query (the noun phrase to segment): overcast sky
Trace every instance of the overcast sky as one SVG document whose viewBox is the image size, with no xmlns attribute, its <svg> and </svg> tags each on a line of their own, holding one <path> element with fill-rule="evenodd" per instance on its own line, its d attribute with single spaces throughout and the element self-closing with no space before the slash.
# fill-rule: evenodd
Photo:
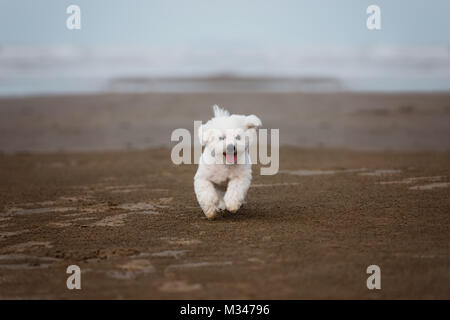
<svg viewBox="0 0 450 320">
<path fill-rule="evenodd" d="M 319 46 L 364 46 L 368 45 L 401 46 L 416 46 L 429 45 L 450 46 L 450 0 L 311 0 L 176 0 L 69 0 L 0 0 L 0 45 L 45 45 L 124 46 L 210 48 L 291 48 Z M 366 27 L 366 9 L 371 3 L 381 6 L 382 31 L 369 31 Z M 80 5 L 82 29 L 72 31 L 66 30 L 66 7 L 71 4 Z"/>
</svg>

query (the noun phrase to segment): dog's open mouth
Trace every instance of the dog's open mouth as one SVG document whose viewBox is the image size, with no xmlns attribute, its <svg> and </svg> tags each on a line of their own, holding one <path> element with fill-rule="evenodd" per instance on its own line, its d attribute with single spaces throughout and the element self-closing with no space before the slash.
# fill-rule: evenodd
<svg viewBox="0 0 450 320">
<path fill-rule="evenodd" d="M 225 156 L 226 164 L 233 164 L 237 163 L 237 152 L 235 151 L 236 152 L 232 153 L 223 152 L 223 153 L 224 158 Z"/>
</svg>

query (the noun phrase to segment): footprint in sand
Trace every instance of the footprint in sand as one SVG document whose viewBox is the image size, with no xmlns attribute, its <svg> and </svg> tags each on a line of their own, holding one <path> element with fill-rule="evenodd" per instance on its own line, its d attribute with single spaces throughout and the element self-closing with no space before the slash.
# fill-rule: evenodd
<svg viewBox="0 0 450 320">
<path fill-rule="evenodd" d="M 107 274 L 110 277 L 117 279 L 124 280 L 135 279 L 139 275 L 156 271 L 154 267 L 149 260 L 143 259 L 136 259 L 128 262 L 124 264 L 118 266 L 119 270 L 108 271 Z"/>
<path fill-rule="evenodd" d="M 307 169 L 293 170 L 281 170 L 278 172 L 291 175 L 302 176 L 326 175 L 332 175 L 340 173 L 355 173 L 367 171 L 369 170 L 365 168 L 360 168 L 358 169 L 351 169 L 329 170 L 311 170 Z"/>
<path fill-rule="evenodd" d="M 125 219 L 131 214 L 137 214 L 156 215 L 161 214 L 156 210 L 162 208 L 166 208 L 167 206 L 144 202 L 140 202 L 136 203 L 127 203 L 118 205 L 114 208 L 127 211 L 127 213 L 118 214 L 113 216 L 109 216 L 103 219 L 92 224 L 91 226 L 114 227 L 118 227 L 126 225 Z"/>
<path fill-rule="evenodd" d="M 150 255 L 157 257 L 171 257 L 177 259 L 181 256 L 185 254 L 188 251 L 186 250 L 167 250 L 165 251 L 153 253 Z"/>
<path fill-rule="evenodd" d="M 144 214 L 159 214 L 158 210 L 156 209 L 162 208 L 166 208 L 167 206 L 158 205 L 151 203 L 139 202 L 137 203 L 128 203 L 119 205 L 118 208 L 126 210 L 132 212 Z"/>
<path fill-rule="evenodd" d="M 176 264 L 170 265 L 166 267 L 166 271 L 169 270 L 176 269 L 193 268 L 204 267 L 223 266 L 227 266 L 232 265 L 232 261 L 225 261 L 223 262 L 200 262 L 190 263 Z"/>
<path fill-rule="evenodd" d="M 9 231 L 0 232 L 0 240 L 3 240 L 9 237 L 21 234 L 27 232 L 29 232 L 29 230 L 20 230 L 16 231 Z"/>
<path fill-rule="evenodd" d="M 53 227 L 59 228 L 63 228 L 67 227 L 72 226 L 72 223 L 68 222 L 50 222 L 48 225 L 48 226 Z"/>
<path fill-rule="evenodd" d="M 189 292 L 202 289 L 202 285 L 197 283 L 193 284 L 188 283 L 184 281 L 174 281 L 170 282 L 167 282 L 162 285 L 159 289 L 160 291 L 170 293 L 178 293 Z"/>
<path fill-rule="evenodd" d="M 179 245 L 192 245 L 201 243 L 201 241 L 196 239 L 177 238 L 161 238 L 161 239 L 166 241 L 170 244 Z"/>
<path fill-rule="evenodd" d="M 143 273 L 149 272 L 153 272 L 155 269 L 149 260 L 143 259 L 136 259 L 128 262 L 119 266 L 122 269 L 135 272 L 145 272 Z"/>
<path fill-rule="evenodd" d="M 436 182 L 438 183 L 433 183 L 419 186 L 415 186 L 408 188 L 411 190 L 430 190 L 436 188 L 444 188 L 450 186 L 450 183 L 448 182 Z"/>
<path fill-rule="evenodd" d="M 287 186 L 300 185 L 300 183 L 273 183 L 271 184 L 252 184 L 251 187 L 254 188 L 271 187 L 280 187 Z"/>
<path fill-rule="evenodd" d="M 9 216 L 14 215 L 25 215 L 30 214 L 51 213 L 56 213 L 72 211 L 76 210 L 76 208 L 70 207 L 56 207 L 34 208 L 30 208 L 26 209 L 17 207 L 12 207 L 7 210 L 3 215 Z"/>
<path fill-rule="evenodd" d="M 401 172 L 401 170 L 395 169 L 377 169 L 373 171 L 369 171 L 369 169 L 365 168 L 359 168 L 355 169 L 347 169 L 325 170 L 311 170 L 307 169 L 293 170 L 280 170 L 280 173 L 283 173 L 291 175 L 304 176 L 327 175 L 332 175 L 342 173 L 357 173 L 362 176 L 380 176 L 396 174 Z"/>
<path fill-rule="evenodd" d="M 357 175 L 364 176 L 383 176 L 396 174 L 401 173 L 401 170 L 395 169 L 378 169 L 372 172 L 366 172 L 360 173 Z"/>
<path fill-rule="evenodd" d="M 446 177 L 442 176 L 429 176 L 427 177 L 413 177 L 405 178 L 400 180 L 386 181 L 379 182 L 379 184 L 385 185 L 392 184 L 411 184 L 419 182 L 436 182 L 441 180 Z"/>
<path fill-rule="evenodd" d="M 95 227 L 97 226 L 104 227 L 117 227 L 124 226 L 125 224 L 125 219 L 130 214 L 124 213 L 122 214 L 115 215 L 113 216 L 109 216 L 103 219 L 92 224 L 90 225 Z"/>
<path fill-rule="evenodd" d="M 416 185 L 408 188 L 411 190 L 430 190 L 436 188 L 444 188 L 450 186 L 450 182 L 442 182 L 443 179 L 447 177 L 444 176 L 431 176 L 427 177 L 413 177 L 402 179 L 403 180 L 386 181 L 378 182 L 382 185 L 403 184 L 413 184 L 422 183 L 426 182 L 428 184 L 420 185 Z"/>
<path fill-rule="evenodd" d="M 35 249 L 38 248 L 44 248 L 49 249 L 53 247 L 49 241 L 30 241 L 28 242 L 22 243 L 9 246 L 4 249 L 4 251 L 9 252 L 15 252 L 17 253 Z"/>
<path fill-rule="evenodd" d="M 0 223 L 6 222 L 11 220 L 13 218 L 9 217 L 3 217 L 5 218 L 0 217 Z M 5 223 L 4 224 L 0 224 L 0 228 L 3 228 L 12 226 L 15 224 Z"/>
<path fill-rule="evenodd" d="M 56 262 L 60 261 L 60 259 L 50 257 L 46 257 L 32 256 L 23 254 L 19 254 L 13 253 L 15 254 L 10 254 L 0 255 L 0 269 L 15 270 L 23 270 L 38 269 L 49 268 Z"/>
</svg>

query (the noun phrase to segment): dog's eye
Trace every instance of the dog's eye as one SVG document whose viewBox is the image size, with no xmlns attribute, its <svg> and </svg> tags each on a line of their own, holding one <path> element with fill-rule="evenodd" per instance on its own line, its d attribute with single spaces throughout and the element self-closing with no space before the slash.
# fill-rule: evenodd
<svg viewBox="0 0 450 320">
<path fill-rule="evenodd" d="M 236 140 L 240 140 L 241 138 L 240 134 L 239 136 L 238 134 L 235 138 Z"/>
<path fill-rule="evenodd" d="M 224 140 L 225 138 L 225 136 L 223 136 L 219 137 L 220 140 Z"/>
</svg>

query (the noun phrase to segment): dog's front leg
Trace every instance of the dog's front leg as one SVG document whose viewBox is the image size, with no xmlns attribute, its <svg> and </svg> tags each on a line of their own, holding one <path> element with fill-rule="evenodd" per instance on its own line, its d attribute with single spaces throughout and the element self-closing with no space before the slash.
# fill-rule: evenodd
<svg viewBox="0 0 450 320">
<path fill-rule="evenodd" d="M 224 197 L 224 200 L 227 210 L 234 213 L 240 208 L 244 201 L 246 194 L 251 182 L 251 179 L 244 177 L 237 177 L 230 180 L 228 184 L 227 190 Z"/>
<path fill-rule="evenodd" d="M 194 182 L 194 187 L 197 199 L 204 213 L 209 220 L 215 218 L 216 214 L 217 207 L 219 200 L 216 190 L 212 182 L 205 179 L 197 178 Z"/>
</svg>

